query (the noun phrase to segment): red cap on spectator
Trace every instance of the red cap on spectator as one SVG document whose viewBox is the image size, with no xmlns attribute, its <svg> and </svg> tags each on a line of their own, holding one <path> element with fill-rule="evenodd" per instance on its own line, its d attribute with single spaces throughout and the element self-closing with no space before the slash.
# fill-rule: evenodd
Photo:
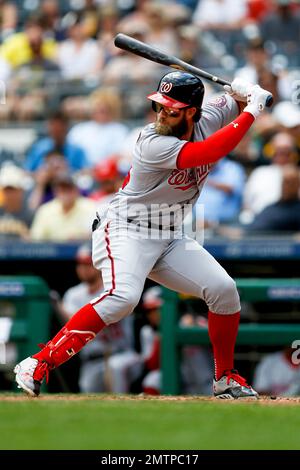
<svg viewBox="0 0 300 470">
<path fill-rule="evenodd" d="M 104 160 L 97 165 L 94 169 L 94 177 L 100 182 L 108 180 L 113 180 L 117 178 L 119 173 L 117 164 L 116 159 L 112 158 L 111 158 Z"/>
</svg>

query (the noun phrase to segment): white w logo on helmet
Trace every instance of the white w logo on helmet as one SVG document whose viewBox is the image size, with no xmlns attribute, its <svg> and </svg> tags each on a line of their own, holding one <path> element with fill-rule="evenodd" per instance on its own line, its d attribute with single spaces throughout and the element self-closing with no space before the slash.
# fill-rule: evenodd
<svg viewBox="0 0 300 470">
<path fill-rule="evenodd" d="M 160 86 L 160 92 L 163 93 L 169 93 L 173 86 L 173 84 L 168 82 L 162 82 Z"/>
</svg>

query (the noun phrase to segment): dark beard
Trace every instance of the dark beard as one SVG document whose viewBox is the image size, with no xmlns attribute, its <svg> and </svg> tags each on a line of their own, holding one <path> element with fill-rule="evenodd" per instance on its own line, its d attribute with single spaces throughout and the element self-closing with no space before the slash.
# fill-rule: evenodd
<svg viewBox="0 0 300 470">
<path fill-rule="evenodd" d="M 158 134 L 168 136 L 172 136 L 176 137 L 180 139 L 188 130 L 188 125 L 184 115 L 182 119 L 178 124 L 173 126 L 169 125 L 162 124 L 156 120 L 155 125 L 155 129 Z"/>
</svg>

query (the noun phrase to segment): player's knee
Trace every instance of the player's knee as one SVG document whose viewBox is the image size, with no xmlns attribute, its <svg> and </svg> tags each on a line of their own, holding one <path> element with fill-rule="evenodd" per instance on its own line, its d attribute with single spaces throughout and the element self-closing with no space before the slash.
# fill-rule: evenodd
<svg viewBox="0 0 300 470">
<path fill-rule="evenodd" d="M 136 292 L 132 291 L 128 292 L 126 292 L 126 293 L 123 297 L 123 302 L 129 313 L 129 314 L 132 313 L 132 312 L 137 305 L 139 301 L 140 297 Z"/>
<path fill-rule="evenodd" d="M 235 281 L 229 276 L 222 278 L 219 282 L 215 282 L 213 289 L 210 292 L 209 301 L 207 302 L 210 310 L 216 313 L 234 313 L 240 310 L 240 305 L 239 296 Z"/>
<path fill-rule="evenodd" d="M 237 289 L 235 281 L 229 276 L 224 279 L 223 280 L 221 284 L 221 295 L 224 297 L 228 297 L 235 296 L 237 293 Z"/>
<path fill-rule="evenodd" d="M 114 322 L 119 321 L 132 313 L 139 301 L 140 297 L 141 296 L 134 291 L 126 290 L 127 291 L 123 291 L 115 292 L 114 297 L 116 301 L 118 306 L 117 311 L 114 316 Z"/>
</svg>

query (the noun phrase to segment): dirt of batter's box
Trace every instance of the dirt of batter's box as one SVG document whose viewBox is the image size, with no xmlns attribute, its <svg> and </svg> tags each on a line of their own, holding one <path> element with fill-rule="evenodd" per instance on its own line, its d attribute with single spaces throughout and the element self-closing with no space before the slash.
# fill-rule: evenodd
<svg viewBox="0 0 300 470">
<path fill-rule="evenodd" d="M 257 400 L 250 399 L 234 400 L 218 400 L 213 397 L 191 396 L 168 396 L 128 395 L 92 394 L 94 395 L 84 394 L 45 394 L 38 397 L 39 398 L 30 397 L 24 394 L 18 394 L 9 393 L 0 395 L 0 402 L 48 401 L 129 401 L 139 401 L 178 402 L 199 402 L 232 403 L 250 403 L 260 405 L 300 405 L 300 397 L 276 397 L 262 396 Z"/>
</svg>

